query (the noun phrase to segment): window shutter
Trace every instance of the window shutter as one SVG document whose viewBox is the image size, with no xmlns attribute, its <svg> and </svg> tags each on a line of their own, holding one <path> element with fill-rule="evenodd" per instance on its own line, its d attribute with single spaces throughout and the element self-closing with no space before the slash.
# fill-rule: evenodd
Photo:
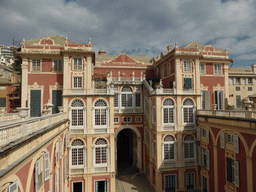
<svg viewBox="0 0 256 192">
<path fill-rule="evenodd" d="M 62 139 L 60 139 L 59 142 L 59 158 L 63 157 L 62 156 Z"/>
<path fill-rule="evenodd" d="M 54 184 L 54 192 L 57 192 L 57 173 L 55 173 Z"/>
<path fill-rule="evenodd" d="M 210 130 L 206 129 L 206 141 L 209 145 L 209 139 L 210 141 L 209 135 L 209 131 Z"/>
<path fill-rule="evenodd" d="M 234 141 L 234 151 L 235 153 L 239 153 L 239 136 L 235 134 L 233 135 Z"/>
<path fill-rule="evenodd" d="M 57 141 L 55 144 L 55 165 L 57 165 L 58 156 L 57 145 Z"/>
<path fill-rule="evenodd" d="M 243 79 L 241 77 L 240 79 L 240 85 L 244 84 L 243 83 Z"/>
<path fill-rule="evenodd" d="M 201 138 L 200 131 L 201 131 L 200 127 L 197 127 L 197 141 L 200 141 L 200 136 Z"/>
<path fill-rule="evenodd" d="M 233 85 L 237 84 L 236 83 L 236 78 L 233 78 Z"/>
<path fill-rule="evenodd" d="M 18 192 L 18 181 L 16 181 L 12 183 L 8 188 L 8 192 Z"/>
<path fill-rule="evenodd" d="M 174 159 L 176 163 L 177 161 L 177 142 L 174 142 Z"/>
<path fill-rule="evenodd" d="M 234 161 L 234 183 L 238 188 L 239 186 L 240 183 L 239 182 L 239 162 L 238 161 Z"/>
<path fill-rule="evenodd" d="M 198 165 L 202 166 L 201 165 L 201 156 L 202 158 L 201 153 L 201 148 L 202 147 L 198 146 Z"/>
<path fill-rule="evenodd" d="M 98 181 L 96 181 L 95 184 L 95 192 L 98 192 Z"/>
<path fill-rule="evenodd" d="M 225 149 L 225 133 L 224 132 L 220 132 L 220 144 L 221 148 Z"/>
<path fill-rule="evenodd" d="M 252 78 L 252 79 L 252 83 L 254 86 L 255 82 L 254 78 Z"/>
<path fill-rule="evenodd" d="M 210 91 L 206 90 L 208 91 L 205 91 L 205 109 L 208 110 L 210 109 Z"/>
<path fill-rule="evenodd" d="M 245 79 L 245 83 L 247 86 L 248 82 L 248 78 Z"/>
<path fill-rule="evenodd" d="M 207 154 L 207 169 L 210 170 L 210 152 L 207 148 L 206 152 Z"/>
<path fill-rule="evenodd" d="M 44 155 L 44 161 L 45 175 L 45 181 L 47 181 L 50 177 L 50 163 L 49 156 L 49 152 L 46 152 Z"/>
<path fill-rule="evenodd" d="M 229 85 L 233 84 L 232 83 L 232 79 L 230 77 L 229 79 Z"/>
<path fill-rule="evenodd" d="M 70 134 L 71 133 L 67 132 L 67 147 L 69 147 L 70 139 Z"/>
</svg>

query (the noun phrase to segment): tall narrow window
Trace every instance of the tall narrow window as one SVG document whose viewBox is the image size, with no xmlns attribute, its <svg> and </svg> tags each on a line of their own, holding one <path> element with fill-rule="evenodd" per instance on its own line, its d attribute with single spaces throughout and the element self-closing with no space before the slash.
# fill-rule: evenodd
<svg viewBox="0 0 256 192">
<path fill-rule="evenodd" d="M 95 192 L 108 192 L 107 187 L 107 180 L 97 180 L 99 181 L 95 181 Z"/>
<path fill-rule="evenodd" d="M 114 107 L 119 107 L 119 94 L 115 93 L 114 96 Z"/>
<path fill-rule="evenodd" d="M 191 135 L 186 135 L 184 139 L 184 158 L 187 159 L 194 159 L 195 155 L 195 146 L 194 137 Z"/>
<path fill-rule="evenodd" d="M 95 164 L 100 165 L 107 165 L 107 141 L 105 139 L 101 138 L 100 138 L 96 140 L 95 145 Z"/>
<path fill-rule="evenodd" d="M 241 108 L 242 107 L 241 96 L 242 95 L 236 95 L 236 106 L 237 108 Z"/>
<path fill-rule="evenodd" d="M 227 181 L 228 181 L 234 184 L 238 187 L 239 187 L 239 162 L 227 157 L 226 160 L 227 177 Z"/>
<path fill-rule="evenodd" d="M 174 160 L 175 158 L 175 141 L 173 136 L 169 135 L 167 135 L 164 139 L 164 160 Z"/>
<path fill-rule="evenodd" d="M 83 141 L 79 139 L 76 139 L 72 142 L 71 147 L 71 165 L 74 166 L 83 166 L 84 164 L 84 145 Z"/>
<path fill-rule="evenodd" d="M 184 63 L 183 68 L 184 72 L 191 72 L 191 62 L 189 61 L 184 61 Z"/>
<path fill-rule="evenodd" d="M 82 70 L 82 58 L 74 58 L 74 70 Z"/>
<path fill-rule="evenodd" d="M 133 96 L 132 89 L 129 87 L 123 87 L 121 93 L 122 91 L 121 96 L 122 101 L 121 99 L 122 108 L 123 107 L 132 107 L 133 100 L 132 99 L 132 94 Z"/>
<path fill-rule="evenodd" d="M 84 122 L 84 115 L 83 113 L 84 109 L 84 105 L 82 101 L 78 99 L 76 99 L 72 102 L 71 107 L 71 125 L 74 126 L 83 126 Z"/>
<path fill-rule="evenodd" d="M 201 105 L 202 109 L 205 109 L 205 104 L 206 92 L 205 91 L 201 91 Z"/>
<path fill-rule="evenodd" d="M 223 110 L 223 91 L 215 91 L 214 93 L 215 99 L 215 103 L 217 106 L 217 110 Z"/>
<path fill-rule="evenodd" d="M 96 101 L 94 105 L 95 109 L 94 110 L 95 114 L 94 115 L 94 122 L 96 126 L 106 126 L 107 124 L 107 104 L 104 100 L 100 99 Z"/>
<path fill-rule="evenodd" d="M 32 62 L 32 71 L 37 72 L 39 72 L 41 69 L 41 61 L 38 59 L 33 59 Z"/>
<path fill-rule="evenodd" d="M 164 178 L 165 187 L 165 191 L 168 192 L 176 191 L 176 175 L 172 175 L 174 174 L 170 175 L 165 175 Z"/>
<path fill-rule="evenodd" d="M 164 100 L 163 105 L 163 123 L 166 124 L 170 124 L 174 123 L 174 101 L 172 99 L 168 98 Z"/>
<path fill-rule="evenodd" d="M 194 121 L 194 103 L 192 99 L 187 98 L 183 103 L 183 122 L 186 123 L 193 123 Z"/>
<path fill-rule="evenodd" d="M 73 80 L 73 88 L 82 88 L 82 77 L 74 77 Z"/>
<path fill-rule="evenodd" d="M 53 71 L 57 72 L 61 72 L 62 70 L 62 61 L 60 60 L 54 60 L 54 64 Z"/>
<path fill-rule="evenodd" d="M 186 173 L 186 184 L 187 190 L 194 189 L 195 178 L 194 173 Z"/>
<path fill-rule="evenodd" d="M 187 90 L 192 89 L 192 78 L 184 78 L 184 89 Z"/>
<path fill-rule="evenodd" d="M 208 192 L 208 188 L 207 179 L 206 177 L 202 176 L 202 191 L 204 192 Z"/>
<path fill-rule="evenodd" d="M 200 63 L 200 74 L 205 74 L 205 65 L 202 63 Z"/>
<path fill-rule="evenodd" d="M 221 64 L 214 64 L 214 74 L 217 75 L 221 75 Z"/>
</svg>

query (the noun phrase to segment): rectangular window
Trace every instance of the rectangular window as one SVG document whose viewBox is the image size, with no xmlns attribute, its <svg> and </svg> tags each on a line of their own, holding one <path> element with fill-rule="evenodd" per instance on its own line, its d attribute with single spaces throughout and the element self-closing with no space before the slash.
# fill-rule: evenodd
<svg viewBox="0 0 256 192">
<path fill-rule="evenodd" d="M 82 77 L 74 77 L 73 80 L 74 80 L 73 85 L 74 85 L 73 88 L 82 88 Z"/>
<path fill-rule="evenodd" d="M 61 72 L 62 70 L 62 61 L 60 60 L 54 60 L 54 64 L 53 71 L 57 72 Z"/>
<path fill-rule="evenodd" d="M 50 165 L 49 152 L 46 152 L 44 155 L 44 166 L 45 178 L 44 178 L 46 182 L 50 177 Z"/>
<path fill-rule="evenodd" d="M 206 137 L 206 136 L 207 132 L 206 134 L 207 130 L 206 129 L 202 129 L 202 136 Z"/>
<path fill-rule="evenodd" d="M 204 167 L 209 170 L 210 170 L 210 154 L 208 153 L 210 153 L 208 149 L 202 148 L 202 162 L 201 162 L 203 167 Z"/>
<path fill-rule="evenodd" d="M 114 117 L 114 123 L 119 123 L 119 117 Z"/>
<path fill-rule="evenodd" d="M 235 77 L 234 80 L 234 84 L 240 84 L 240 78 L 239 77 Z"/>
<path fill-rule="evenodd" d="M 240 87 L 236 87 L 236 91 L 240 91 Z"/>
<path fill-rule="evenodd" d="M 40 60 L 38 59 L 33 59 L 32 62 L 32 71 L 39 72 L 41 70 L 40 67 Z"/>
<path fill-rule="evenodd" d="M 82 58 L 74 58 L 74 70 L 82 70 Z"/>
<path fill-rule="evenodd" d="M 137 123 L 141 123 L 142 121 L 142 117 L 140 116 L 135 116 L 135 122 Z"/>
<path fill-rule="evenodd" d="M 107 163 L 107 157 L 106 146 L 102 147 L 96 147 L 95 150 L 95 156 L 96 160 L 95 158 L 96 162 L 94 163 L 99 164 L 103 164 Z"/>
<path fill-rule="evenodd" d="M 200 74 L 205 74 L 205 65 L 201 63 L 200 64 Z"/>
<path fill-rule="evenodd" d="M 191 62 L 189 61 L 184 61 L 184 63 L 183 68 L 184 72 L 191 72 Z"/>
<path fill-rule="evenodd" d="M 176 191 L 176 175 L 165 175 L 164 178 L 165 191 L 167 192 L 172 191 Z"/>
<path fill-rule="evenodd" d="M 248 91 L 253 91 L 253 88 L 252 87 L 248 87 Z"/>
<path fill-rule="evenodd" d="M 214 92 L 215 98 L 215 104 L 217 104 L 217 110 L 222 110 L 223 108 L 223 91 L 216 91 Z"/>
<path fill-rule="evenodd" d="M 73 182 L 73 192 L 82 192 L 83 191 L 82 186 L 82 182 Z"/>
<path fill-rule="evenodd" d="M 242 95 L 236 95 L 236 106 L 237 108 L 241 108 L 242 107 L 241 96 Z"/>
<path fill-rule="evenodd" d="M 206 92 L 205 91 L 201 91 L 201 103 L 202 109 L 205 109 L 205 102 Z"/>
<path fill-rule="evenodd" d="M 192 89 L 192 78 L 184 78 L 184 89 Z"/>
<path fill-rule="evenodd" d="M 194 173 L 186 173 L 186 184 L 187 190 L 194 189 L 194 185 L 195 181 L 194 183 L 195 180 Z"/>
<path fill-rule="evenodd" d="M 202 191 L 204 192 L 208 192 L 208 188 L 207 179 L 206 177 L 202 176 Z"/>
<path fill-rule="evenodd" d="M 0 98 L 0 107 L 6 107 L 6 98 Z"/>
<path fill-rule="evenodd" d="M 136 107 L 141 107 L 141 94 L 137 93 L 135 95 L 135 103 L 136 101 L 135 106 Z"/>
<path fill-rule="evenodd" d="M 123 123 L 131 123 L 132 121 L 132 117 L 123 117 Z"/>
<path fill-rule="evenodd" d="M 43 184 L 42 176 L 43 174 L 41 167 L 41 158 L 40 158 L 36 161 L 35 166 L 35 185 L 37 192 Z"/>
<path fill-rule="evenodd" d="M 107 187 L 107 180 L 103 180 L 99 181 L 95 181 L 95 192 L 108 192 Z"/>
<path fill-rule="evenodd" d="M 227 134 L 227 143 L 232 144 L 233 144 L 233 135 L 231 134 Z"/>
<path fill-rule="evenodd" d="M 217 75 L 221 75 L 221 64 L 214 64 L 214 74 Z"/>
<path fill-rule="evenodd" d="M 184 144 L 184 158 L 186 159 L 190 159 L 194 158 L 194 142 L 187 142 L 185 143 Z"/>
<path fill-rule="evenodd" d="M 247 80 L 248 84 L 252 84 L 252 78 L 247 78 Z"/>
<path fill-rule="evenodd" d="M 119 107 L 119 94 L 114 94 L 114 107 Z"/>
<path fill-rule="evenodd" d="M 239 162 L 227 157 L 226 159 L 226 163 L 227 177 L 227 181 L 228 181 L 234 184 L 238 187 L 239 187 Z"/>
</svg>

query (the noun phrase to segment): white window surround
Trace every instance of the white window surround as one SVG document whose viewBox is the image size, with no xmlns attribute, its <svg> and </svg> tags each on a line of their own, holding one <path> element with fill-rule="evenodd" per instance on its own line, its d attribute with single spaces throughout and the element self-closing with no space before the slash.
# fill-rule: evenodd
<svg viewBox="0 0 256 192">
<path fill-rule="evenodd" d="M 184 137 L 183 150 L 183 157 L 185 161 L 188 160 L 192 160 L 196 159 L 196 145 L 195 141 L 196 142 L 194 138 L 191 134 L 189 134 Z"/>
<path fill-rule="evenodd" d="M 42 69 L 41 64 L 42 66 L 42 61 L 39 59 L 32 59 L 31 62 L 31 70 L 29 71 L 34 72 L 41 72 Z"/>
<path fill-rule="evenodd" d="M 168 98 L 163 101 L 162 112 L 162 122 L 164 126 L 167 125 L 175 126 L 173 125 L 175 125 L 176 113 L 174 102 L 172 99 Z"/>
<path fill-rule="evenodd" d="M 84 68 L 82 67 L 83 59 L 82 58 L 73 58 L 73 70 L 81 70 Z"/>
<path fill-rule="evenodd" d="M 185 60 L 183 62 L 183 72 L 191 72 L 192 70 L 192 68 L 191 61 Z"/>
<path fill-rule="evenodd" d="M 106 101 L 102 99 L 98 99 L 95 103 L 93 109 L 93 124 L 94 128 L 108 128 L 109 126 L 109 108 Z"/>
<path fill-rule="evenodd" d="M 165 175 L 164 176 L 164 186 L 165 190 L 169 188 L 167 187 L 171 188 L 172 186 L 169 185 L 172 183 L 173 184 L 174 183 L 175 187 L 175 190 L 174 191 L 178 190 L 177 189 L 177 177 L 176 179 L 177 175 L 175 174 L 167 174 Z M 170 177 L 174 178 L 174 182 L 173 182 L 169 183 L 166 183 L 166 181 L 167 179 L 165 178 Z M 173 191 L 172 188 L 171 191 Z"/>
<path fill-rule="evenodd" d="M 121 109 L 132 108 L 141 108 L 142 106 L 142 99 L 141 88 L 139 89 L 137 89 L 137 87 L 134 88 L 138 90 L 134 92 L 132 88 L 128 86 L 124 86 L 121 91 L 121 94 L 118 95 L 119 107 L 123 108 Z M 117 94 L 116 92 L 115 94 Z"/>
<path fill-rule="evenodd" d="M 17 181 L 13 182 L 13 183 L 9 185 L 8 190 L 10 192 L 18 192 L 18 181 Z"/>
<path fill-rule="evenodd" d="M 203 75 L 205 74 L 205 64 L 204 63 L 200 63 L 200 74 Z"/>
<path fill-rule="evenodd" d="M 109 146 L 107 140 L 103 138 L 98 138 L 95 142 L 93 156 L 93 163 L 94 167 L 107 167 L 109 163 Z"/>
<path fill-rule="evenodd" d="M 169 162 L 172 161 L 176 161 L 177 157 L 176 150 L 177 152 L 177 142 L 176 142 L 174 137 L 171 135 L 166 135 L 163 140 L 162 147 L 162 160 L 165 161 Z M 173 151 L 170 151 L 171 150 Z"/>
<path fill-rule="evenodd" d="M 86 124 L 86 108 L 84 102 L 80 99 L 74 99 L 71 104 L 70 111 L 70 120 L 71 120 L 70 124 L 70 128 L 73 129 L 84 129 Z"/>
<path fill-rule="evenodd" d="M 119 123 L 119 117 L 114 117 L 114 123 Z"/>
<path fill-rule="evenodd" d="M 222 70 L 221 72 L 222 69 L 221 64 L 214 64 L 214 74 L 217 75 L 222 75 Z"/>
<path fill-rule="evenodd" d="M 182 110 L 182 119 L 183 125 L 194 125 L 195 123 L 195 108 L 194 101 L 192 99 L 188 98 L 186 98 L 183 103 Z"/>
<path fill-rule="evenodd" d="M 86 158 L 85 151 L 85 147 L 84 142 L 80 139 L 76 139 L 71 142 L 70 158 L 70 168 L 85 168 L 83 167 L 87 164 L 85 162 Z"/>
<path fill-rule="evenodd" d="M 62 72 L 62 60 L 53 60 L 53 64 L 52 71 L 55 72 Z"/>
<path fill-rule="evenodd" d="M 132 117 L 130 116 L 124 116 L 123 119 L 123 123 L 132 123 Z"/>
<path fill-rule="evenodd" d="M 81 89 L 83 86 L 83 77 L 75 76 L 73 78 L 73 89 Z"/>
</svg>

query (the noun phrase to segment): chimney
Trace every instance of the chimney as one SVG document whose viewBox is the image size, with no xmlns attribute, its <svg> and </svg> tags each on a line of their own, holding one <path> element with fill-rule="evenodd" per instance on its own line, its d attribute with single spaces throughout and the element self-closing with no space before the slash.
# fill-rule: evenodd
<svg viewBox="0 0 256 192">
<path fill-rule="evenodd" d="M 98 53 L 100 54 L 98 55 L 106 55 L 106 53 L 104 49 L 102 47 L 101 49 Z"/>
<path fill-rule="evenodd" d="M 168 53 L 169 52 L 173 51 L 172 50 L 172 46 L 168 45 L 170 46 L 167 46 Z"/>
<path fill-rule="evenodd" d="M 251 67 L 254 74 L 256 74 L 256 64 L 252 64 Z"/>
</svg>

